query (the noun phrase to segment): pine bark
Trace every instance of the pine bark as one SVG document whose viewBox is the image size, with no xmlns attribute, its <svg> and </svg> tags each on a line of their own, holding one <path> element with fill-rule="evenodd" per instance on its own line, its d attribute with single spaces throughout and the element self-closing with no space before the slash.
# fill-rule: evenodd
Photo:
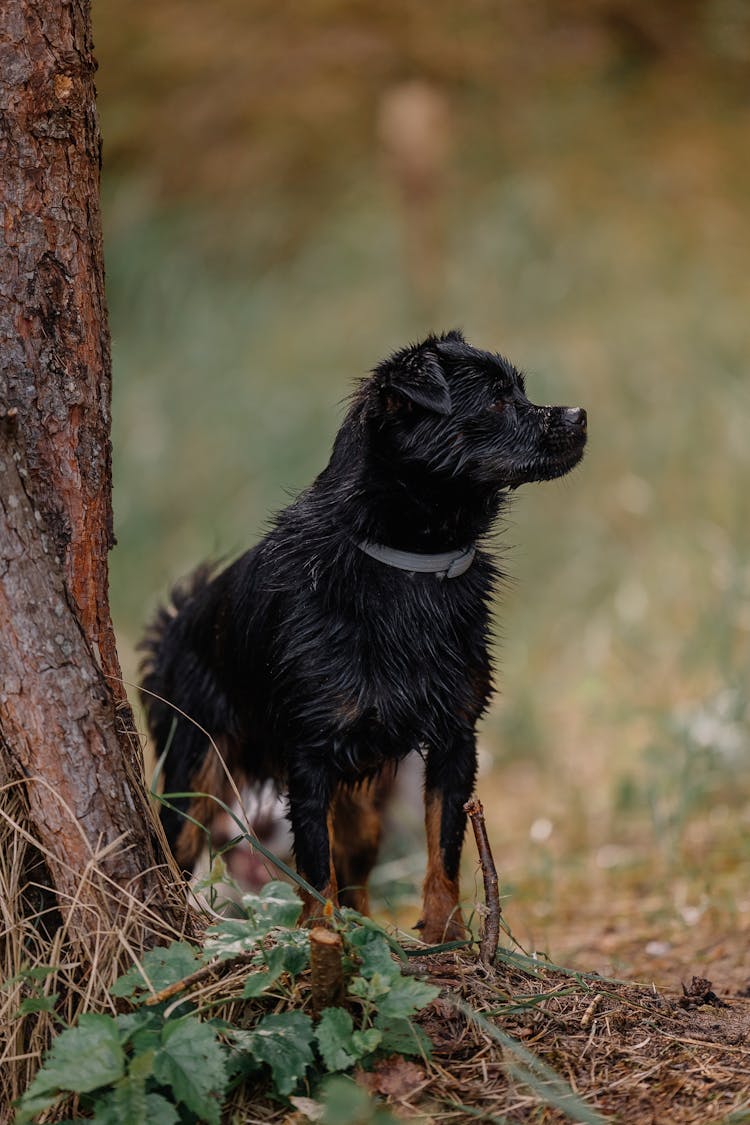
<svg viewBox="0 0 750 1125">
<path fill-rule="evenodd" d="M 110 430 L 111 364 L 104 282 L 99 194 L 101 144 L 96 108 L 89 0 L 0 0 L 0 416 L 0 746 L 5 776 L 26 778 L 31 818 L 67 923 L 82 941 L 91 933 L 94 915 L 114 924 L 128 901 L 114 889 L 121 886 L 154 904 L 169 922 L 179 926 L 180 909 L 168 893 L 163 838 L 152 815 L 143 781 L 142 755 L 122 686 L 108 599 L 108 550 L 113 546 Z M 80 881 L 98 855 L 101 877 Z"/>
</svg>

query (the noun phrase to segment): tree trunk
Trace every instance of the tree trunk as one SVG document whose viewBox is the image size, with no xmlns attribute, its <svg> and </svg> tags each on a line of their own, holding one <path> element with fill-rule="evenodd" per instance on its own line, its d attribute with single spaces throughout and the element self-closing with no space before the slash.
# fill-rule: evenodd
<svg viewBox="0 0 750 1125">
<path fill-rule="evenodd" d="M 67 923 L 81 942 L 97 928 L 96 918 L 113 924 L 129 905 L 119 887 L 158 906 L 165 921 L 179 925 L 180 910 L 168 886 L 172 876 L 144 785 L 142 757 L 122 685 L 108 602 L 108 552 L 112 544 L 110 428 L 111 368 L 104 286 L 99 198 L 100 140 L 96 111 L 89 0 L 3 0 L 0 4 L 0 190 L 4 236 L 0 239 L 0 580 L 0 745 L 5 775 L 26 778 L 31 818 Z"/>
</svg>

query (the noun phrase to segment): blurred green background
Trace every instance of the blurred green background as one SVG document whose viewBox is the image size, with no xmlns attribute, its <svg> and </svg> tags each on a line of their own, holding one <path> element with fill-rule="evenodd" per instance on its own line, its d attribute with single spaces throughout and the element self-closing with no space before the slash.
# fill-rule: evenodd
<svg viewBox="0 0 750 1125">
<path fill-rule="evenodd" d="M 511 581 L 500 598 L 499 695 L 482 729 L 482 745 L 495 764 L 480 782 L 514 927 L 523 940 L 582 960 L 656 966 L 749 924 L 750 440 L 750 6 L 742 0 L 650 4 L 642 0 L 524 0 L 415 3 L 131 0 L 126 12 L 103 2 L 94 5 L 99 101 L 104 141 L 104 221 L 115 379 L 114 426 L 116 549 L 112 557 L 112 601 L 126 678 L 137 680 L 136 643 L 145 620 L 170 583 L 206 555 L 233 555 L 261 535 L 269 515 L 323 466 L 351 383 L 390 350 L 431 330 L 461 326 L 478 345 L 506 353 L 527 372 L 530 398 L 586 406 L 590 420 L 590 452 L 572 478 L 519 492 L 503 536 Z"/>
</svg>

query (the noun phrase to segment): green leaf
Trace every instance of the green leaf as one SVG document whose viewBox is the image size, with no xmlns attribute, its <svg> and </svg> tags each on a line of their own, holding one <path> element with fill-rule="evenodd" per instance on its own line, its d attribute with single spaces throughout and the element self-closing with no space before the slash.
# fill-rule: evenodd
<svg viewBox="0 0 750 1125">
<path fill-rule="evenodd" d="M 380 1047 L 383 1037 L 382 1032 L 378 1029 L 374 1027 L 361 1031 L 354 1031 L 352 1037 L 352 1043 L 359 1059 L 364 1059 Z"/>
<path fill-rule="evenodd" d="M 112 995 L 116 997 L 131 997 L 140 991 L 152 991 L 157 992 L 191 974 L 195 970 L 202 959 L 198 949 L 186 942 L 174 942 L 165 947 L 157 947 L 146 952 L 142 959 L 142 966 L 135 965 L 116 981 L 111 990 Z"/>
<path fill-rule="evenodd" d="M 118 1080 L 124 1075 L 125 1057 L 120 1041 L 117 1024 L 111 1016 L 89 1013 L 82 1015 L 77 1026 L 63 1031 L 53 1041 L 44 1063 L 22 1100 L 23 1105 L 27 1096 L 33 1097 L 59 1091 L 89 1092 Z"/>
<path fill-rule="evenodd" d="M 59 966 L 36 965 L 22 970 L 18 975 L 23 979 L 39 982 L 44 980 L 49 976 L 59 971 Z"/>
<path fill-rule="evenodd" d="M 403 977 L 399 975 L 397 979 L 393 980 L 389 991 L 378 1003 L 378 1012 L 386 1022 L 395 1019 L 407 1018 L 433 1001 L 439 994 L 439 988 L 412 977 Z"/>
<path fill-rule="evenodd" d="M 98 1125 L 178 1125 L 179 1115 L 174 1105 L 160 1094 L 154 1092 L 142 1093 L 135 1083 L 129 1090 L 126 1085 L 120 1085 L 114 1090 L 96 1100 L 92 1120 Z"/>
<path fill-rule="evenodd" d="M 353 1045 L 353 1022 L 349 1013 L 341 1008 L 326 1008 L 322 1013 L 315 1034 L 317 1045 L 326 1068 L 330 1071 L 339 1071 L 348 1069 L 355 1062 L 357 1057 Z"/>
<path fill-rule="evenodd" d="M 250 1052 L 256 1061 L 265 1063 L 270 1067 L 274 1086 L 278 1093 L 285 1095 L 291 1093 L 304 1076 L 313 1059 L 312 1045 L 313 1035 L 312 1020 L 304 1013 L 294 1011 L 264 1016 L 245 1040 Z"/>
<path fill-rule="evenodd" d="M 278 943 L 269 950 L 261 948 L 253 962 L 254 965 L 264 966 L 265 971 L 250 972 L 244 985 L 243 998 L 256 997 L 276 982 L 285 971 L 294 977 L 305 968 L 309 962 L 309 938 L 306 932 L 296 930 L 280 932 Z"/>
<path fill-rule="evenodd" d="M 226 865 L 221 854 L 217 854 L 213 858 L 210 869 L 208 874 L 196 882 L 195 890 L 202 891 L 223 883 L 228 883 L 233 886 L 236 886 L 233 879 L 227 873 Z"/>
<path fill-rule="evenodd" d="M 371 979 L 375 974 L 390 980 L 400 975 L 400 968 L 393 959 L 389 943 L 381 934 L 364 929 L 355 932 L 356 936 L 362 935 L 365 940 L 356 942 L 352 941 L 352 946 L 361 960 L 360 975 L 367 979 Z"/>
<path fill-rule="evenodd" d="M 158 1050 L 161 1044 L 161 1036 L 163 1024 L 155 1024 L 140 1029 L 134 1033 L 131 1040 L 132 1048 L 137 1056 L 143 1056 Z"/>
<path fill-rule="evenodd" d="M 310 950 L 309 935 L 307 931 L 294 928 L 286 931 L 280 931 L 277 937 L 277 948 L 284 948 L 284 968 L 293 977 L 299 974 L 308 966 L 310 958 Z"/>
<path fill-rule="evenodd" d="M 245 894 L 242 900 L 249 917 L 242 919 L 222 919 L 208 929 L 204 946 L 207 955 L 225 958 L 257 948 L 259 940 L 273 929 L 289 930 L 295 926 L 302 908 L 301 901 L 293 889 L 285 883 L 271 881 L 257 894 Z"/>
<path fill-rule="evenodd" d="M 20 981 L 35 983 L 43 982 L 47 977 L 56 973 L 59 971 L 59 966 L 38 965 L 22 968 L 19 972 L 4 980 L 0 986 L 0 990 L 5 991 Z"/>
<path fill-rule="evenodd" d="M 118 1028 L 122 1045 L 131 1044 L 136 1055 L 141 1055 L 151 1050 L 155 1050 L 161 1044 L 161 1033 L 163 1022 L 161 1011 L 156 1007 L 141 1007 L 133 1012 L 121 1014 L 115 1017 L 115 1022 Z"/>
<path fill-rule="evenodd" d="M 368 1121 L 372 1110 L 372 1103 L 368 1093 L 350 1080 L 339 1079 L 333 1080 L 326 1084 L 323 1097 L 325 1109 L 322 1121 L 327 1125 L 350 1125 Z"/>
<path fill-rule="evenodd" d="M 349 985 L 348 992 L 352 995 L 371 1002 L 379 1001 L 389 993 L 392 986 L 391 979 L 375 972 L 369 980 L 359 976 L 353 978 Z"/>
<path fill-rule="evenodd" d="M 146 1116 L 146 1099 L 145 1078 L 137 1075 L 129 1075 L 117 1083 L 115 1088 L 95 1100 L 93 1120 L 101 1125 L 141 1125 Z"/>
<path fill-rule="evenodd" d="M 142 1053 L 136 1054 L 132 1059 L 129 1068 L 129 1076 L 134 1080 L 140 1080 L 144 1081 L 152 1075 L 154 1066 L 155 1050 L 148 1050 Z"/>
<path fill-rule="evenodd" d="M 246 979 L 242 994 L 243 998 L 250 998 L 259 996 L 262 992 L 273 984 L 286 971 L 286 951 L 284 947 L 276 947 L 270 951 L 266 959 L 266 971 L 251 972 Z"/>
<path fill-rule="evenodd" d="M 385 1019 L 379 1012 L 373 1021 L 376 1029 L 380 1031 L 382 1037 L 380 1047 L 383 1051 L 398 1054 L 420 1056 L 426 1058 L 430 1058 L 432 1043 L 420 1027 L 407 1018 L 393 1019 Z"/>
<path fill-rule="evenodd" d="M 255 920 L 257 925 L 266 931 L 272 928 L 290 928 L 296 925 L 302 910 L 302 903 L 295 890 L 285 882 L 273 881 L 265 885 L 258 894 L 245 894 L 241 899 L 249 918 Z"/>
<path fill-rule="evenodd" d="M 17 1015 L 19 1016 L 41 1012 L 53 1012 L 60 995 L 57 993 L 53 993 L 47 996 L 27 997 L 20 1004 Z"/>
<path fill-rule="evenodd" d="M 58 1093 L 33 1094 L 30 1086 L 27 1091 L 17 1103 L 16 1115 L 14 1119 L 14 1125 L 27 1125 L 46 1109 L 52 1106 L 62 1095 Z"/>
<path fill-rule="evenodd" d="M 385 942 L 394 956 L 404 964 L 408 963 L 408 955 L 396 939 L 381 926 L 370 918 L 359 915 L 352 911 L 344 909 L 342 912 L 345 917 L 353 916 L 357 923 L 356 928 L 351 929 L 346 937 L 351 947 L 358 947 L 367 944 L 374 939 Z"/>
<path fill-rule="evenodd" d="M 226 1088 L 227 1078 L 224 1053 L 218 1041 L 216 1030 L 195 1018 L 190 1017 L 177 1021 L 170 1021 L 163 1026 L 161 1046 L 154 1058 L 153 1075 L 161 1085 L 171 1087 L 176 1101 L 182 1104 L 210 1125 L 219 1125 L 220 1102 Z"/>
<path fill-rule="evenodd" d="M 214 924 L 207 929 L 204 943 L 204 951 L 209 958 L 214 957 L 221 959 L 235 956 L 240 953 L 256 950 L 263 935 L 253 920 L 225 918 Z"/>
<path fill-rule="evenodd" d="M 397 1125 L 398 1120 L 385 1108 L 380 1106 L 362 1089 L 351 1080 L 340 1076 L 336 1076 L 327 1080 L 323 1085 L 321 1091 L 325 1108 L 321 1120 L 321 1125 Z"/>
<path fill-rule="evenodd" d="M 352 1017 L 346 1010 L 339 1008 L 328 1008 L 323 1011 L 315 1033 L 317 1045 L 326 1067 L 330 1071 L 340 1071 L 345 1070 L 377 1049 L 381 1042 L 382 1034 L 378 1029 L 372 1028 L 365 1031 L 354 1031 Z"/>
<path fill-rule="evenodd" d="M 179 1121 L 179 1115 L 174 1105 L 159 1093 L 151 1092 L 146 1095 L 146 1116 L 144 1125 L 176 1125 Z"/>
</svg>

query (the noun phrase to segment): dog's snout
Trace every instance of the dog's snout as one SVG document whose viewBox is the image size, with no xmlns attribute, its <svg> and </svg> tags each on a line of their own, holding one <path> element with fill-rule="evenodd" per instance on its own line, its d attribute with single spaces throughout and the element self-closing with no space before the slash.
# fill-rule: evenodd
<svg viewBox="0 0 750 1125">
<path fill-rule="evenodd" d="M 583 408 L 575 407 L 577 408 L 566 408 L 564 413 L 565 419 L 568 423 L 585 431 L 587 427 L 587 411 Z"/>
</svg>

